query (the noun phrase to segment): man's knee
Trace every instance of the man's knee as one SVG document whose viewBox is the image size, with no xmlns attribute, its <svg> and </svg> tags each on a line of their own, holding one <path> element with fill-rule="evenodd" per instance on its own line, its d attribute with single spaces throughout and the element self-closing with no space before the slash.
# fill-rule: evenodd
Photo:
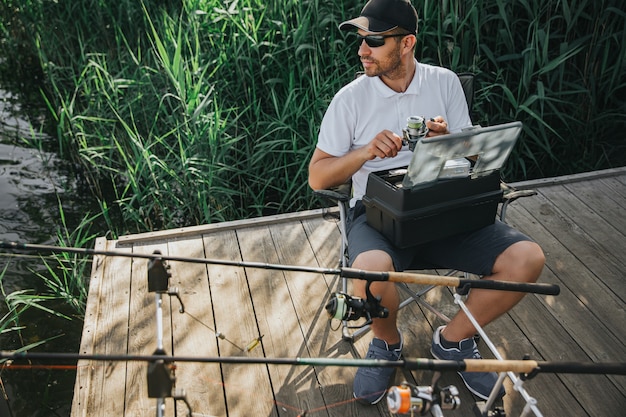
<svg viewBox="0 0 626 417">
<path fill-rule="evenodd" d="M 391 256 L 386 252 L 379 250 L 371 250 L 359 254 L 352 264 L 352 268 L 370 271 L 394 271 L 393 262 Z M 397 291 L 393 282 L 387 281 L 377 281 L 371 283 L 370 291 L 376 296 L 381 296 L 389 305 L 386 307 L 393 307 L 397 296 Z M 354 288 L 355 294 L 362 297 L 366 296 L 365 291 L 366 281 L 362 280 L 354 280 L 353 284 Z"/>
<path fill-rule="evenodd" d="M 359 254 L 354 260 L 352 264 L 353 268 L 371 271 L 394 271 L 393 260 L 389 254 L 381 250 L 370 250 Z"/>
<path fill-rule="evenodd" d="M 505 276 L 517 281 L 536 282 L 545 264 L 545 256 L 543 251 L 537 243 L 530 241 L 521 241 L 512 245 L 503 252 L 496 260 L 494 267 L 494 272 L 502 272 Z"/>
</svg>

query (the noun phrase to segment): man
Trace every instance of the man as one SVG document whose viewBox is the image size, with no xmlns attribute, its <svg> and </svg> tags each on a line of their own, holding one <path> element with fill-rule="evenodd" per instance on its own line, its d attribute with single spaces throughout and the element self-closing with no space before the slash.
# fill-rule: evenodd
<svg viewBox="0 0 626 417">
<path fill-rule="evenodd" d="M 457 269 L 481 275 L 488 279 L 522 282 L 536 282 L 546 261 L 541 248 L 528 237 L 500 222 L 476 231 L 402 250 L 395 247 L 383 236 L 367 224 L 361 198 L 365 193 L 367 177 L 370 172 L 406 166 L 411 160 L 411 151 L 402 144 L 401 133 L 409 115 L 426 116 L 430 136 L 456 132 L 471 125 L 466 102 L 458 77 L 447 69 L 419 63 L 414 57 L 417 29 L 417 12 L 408 0 L 370 0 L 357 18 L 341 23 L 340 30 L 357 30 L 360 58 L 365 74 L 342 88 L 331 101 L 321 125 L 317 145 L 309 165 L 309 184 L 314 189 L 324 189 L 353 180 L 353 193 L 348 230 L 348 250 L 351 267 L 374 271 L 398 271 L 428 265 Z M 396 325 L 399 297 L 393 282 L 376 282 L 371 285 L 372 291 L 390 311 L 389 318 L 374 320 L 371 327 L 374 335 L 367 354 L 369 358 L 396 360 L 400 358 L 403 341 Z M 447 325 L 439 327 L 434 333 L 431 349 L 433 356 L 440 359 L 457 360 L 480 357 L 473 338 L 475 329 L 464 313 L 460 311 Z M 467 306 L 480 325 L 484 326 L 512 308 L 523 297 L 521 293 L 480 290 L 472 290 L 466 301 Z M 393 368 L 359 368 L 354 379 L 354 396 L 362 402 L 375 404 L 383 398 L 394 372 Z M 496 373 L 461 373 L 464 382 L 475 395 L 486 400 L 497 379 Z M 354 280 L 354 293 L 365 298 L 365 281 Z"/>
</svg>

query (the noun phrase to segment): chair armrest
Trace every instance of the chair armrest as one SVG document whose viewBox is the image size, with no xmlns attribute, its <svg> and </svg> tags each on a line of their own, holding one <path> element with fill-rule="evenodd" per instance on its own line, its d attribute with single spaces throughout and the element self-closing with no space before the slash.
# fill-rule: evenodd
<svg viewBox="0 0 626 417">
<path fill-rule="evenodd" d="M 519 190 L 516 188 L 511 186 L 504 182 L 501 182 L 501 188 L 503 192 L 502 201 L 506 203 L 511 203 L 519 198 L 533 196 L 537 194 L 537 191 L 531 189 Z"/>
<path fill-rule="evenodd" d="M 330 200 L 336 202 L 340 202 L 345 203 L 351 199 L 351 181 L 332 188 L 320 190 L 314 190 L 314 194 L 325 199 Z"/>
<path fill-rule="evenodd" d="M 505 221 L 506 213 L 508 205 L 514 201 L 520 198 L 526 197 L 533 196 L 537 194 L 536 190 L 529 189 L 523 190 L 519 190 L 501 181 L 501 188 L 503 192 L 502 199 L 502 206 L 500 210 L 500 220 Z"/>
<path fill-rule="evenodd" d="M 517 191 L 513 191 L 506 193 L 506 191 L 503 195 L 503 200 L 511 202 L 514 201 L 519 198 L 533 196 L 537 194 L 537 190 L 515 190 Z"/>
</svg>

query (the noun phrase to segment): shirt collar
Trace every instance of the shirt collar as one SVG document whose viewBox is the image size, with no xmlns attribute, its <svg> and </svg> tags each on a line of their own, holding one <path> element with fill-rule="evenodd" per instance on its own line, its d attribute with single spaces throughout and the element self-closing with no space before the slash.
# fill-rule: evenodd
<svg viewBox="0 0 626 417">
<path fill-rule="evenodd" d="M 396 95 L 402 95 L 411 94 L 418 95 L 420 91 L 421 87 L 421 82 L 422 78 L 420 75 L 420 69 L 419 62 L 414 58 L 416 68 L 414 73 L 413 78 L 406 91 L 401 93 L 397 92 L 390 88 L 378 77 L 374 77 L 373 81 L 375 86 L 378 93 L 383 98 L 390 98 Z"/>
</svg>

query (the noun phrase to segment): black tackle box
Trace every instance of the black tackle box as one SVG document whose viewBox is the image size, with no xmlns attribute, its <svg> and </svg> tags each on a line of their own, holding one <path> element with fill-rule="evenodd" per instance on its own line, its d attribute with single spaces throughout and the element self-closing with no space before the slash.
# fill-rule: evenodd
<svg viewBox="0 0 626 417">
<path fill-rule="evenodd" d="M 480 228 L 494 223 L 498 204 L 502 198 L 499 169 L 475 178 L 468 177 L 437 180 L 416 188 L 406 189 L 401 186 L 405 171 L 396 169 L 369 173 L 366 191 L 362 201 L 366 208 L 367 223 L 378 230 L 398 247 L 403 248 L 435 240 Z"/>
</svg>

